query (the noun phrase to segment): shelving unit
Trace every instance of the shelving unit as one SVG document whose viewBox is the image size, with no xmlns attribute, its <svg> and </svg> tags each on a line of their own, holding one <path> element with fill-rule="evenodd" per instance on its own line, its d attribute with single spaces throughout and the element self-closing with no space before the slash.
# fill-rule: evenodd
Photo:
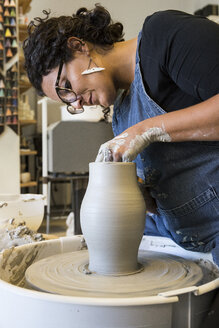
<svg viewBox="0 0 219 328">
<path fill-rule="evenodd" d="M 37 151 L 33 150 L 20 150 L 20 156 L 24 156 L 37 155 Z"/>
<path fill-rule="evenodd" d="M 20 152 L 20 160 L 25 166 L 26 171 L 29 171 L 30 163 L 29 165 L 30 157 L 31 156 L 35 156 L 38 154 L 36 150 L 26 149 L 22 149 L 21 147 Z M 20 133 L 22 136 L 22 127 L 24 127 L 35 124 L 38 122 L 35 120 L 21 120 L 19 121 L 20 125 Z M 21 183 L 20 185 L 21 189 L 24 188 L 38 187 L 37 186 L 37 181 L 32 181 L 32 180 L 26 183 Z"/>
<path fill-rule="evenodd" d="M 19 89 L 21 94 L 25 92 L 31 87 L 31 83 L 27 81 L 23 81 L 19 80 Z"/>
<path fill-rule="evenodd" d="M 20 189 L 19 141 L 18 100 L 18 51 L 17 28 L 17 24 L 18 4 L 17 0 L 0 0 L 0 147 L 1 151 L 0 172 L 0 192 L 5 193 L 19 193 Z"/>
<path fill-rule="evenodd" d="M 19 0 L 19 7 L 21 7 L 24 14 L 30 10 L 30 4 L 32 0 Z"/>
<path fill-rule="evenodd" d="M 19 86 L 20 94 L 21 94 L 27 91 L 31 86 L 31 84 L 27 78 L 26 73 L 24 69 L 24 60 L 23 51 L 20 47 L 19 56 Z M 19 35 L 19 42 L 23 42 L 27 37 L 28 33 L 27 32 L 27 25 L 25 24 L 20 24 L 18 25 Z M 24 77 L 25 79 L 22 78 Z"/>
<path fill-rule="evenodd" d="M 25 24 L 19 24 L 18 29 L 19 27 L 19 39 L 20 41 L 24 41 L 27 36 L 27 25 Z M 20 5 L 20 0 L 19 2 L 19 7 Z"/>
<path fill-rule="evenodd" d="M 0 139 L 1 157 L 0 166 L 1 170 L 0 179 L 1 182 L 0 187 L 1 192 L 12 193 L 31 192 L 20 188 L 25 188 L 36 187 L 37 181 L 32 181 L 27 184 L 20 184 L 20 168 L 24 168 L 21 172 L 28 171 L 22 164 L 26 162 L 31 164 L 31 168 L 32 180 L 35 179 L 35 171 L 33 167 L 37 161 L 37 153 L 31 143 L 29 152 L 19 147 L 28 148 L 30 138 L 26 143 L 27 147 L 20 140 L 24 140 L 23 134 L 28 133 L 31 129 L 29 125 L 36 125 L 36 120 L 28 119 L 35 117 L 30 110 L 30 115 L 26 115 L 27 120 L 19 120 L 20 109 L 22 108 L 19 103 L 20 96 L 31 87 L 24 70 L 24 59 L 22 55 L 22 51 L 18 51 L 21 47 L 21 43 L 27 36 L 27 25 L 23 24 L 27 19 L 17 14 L 25 14 L 30 8 L 31 0 L 0 0 Z M 23 106 L 23 112 L 26 111 L 27 106 Z M 20 118 L 25 118 L 25 115 L 21 115 Z"/>
<path fill-rule="evenodd" d="M 31 86 L 24 72 L 23 65 L 24 67 L 24 59 L 22 55 L 18 55 L 23 51 L 19 51 L 19 42 L 24 40 L 27 36 L 27 25 L 23 24 L 18 25 L 18 11 L 21 11 L 24 15 L 30 8 L 31 0 L 0 0 L 0 134 L 4 132 L 5 126 L 10 127 L 15 133 L 19 134 L 18 104 L 19 95 L 28 90 Z"/>
<path fill-rule="evenodd" d="M 37 122 L 35 119 L 33 120 L 19 120 L 20 126 L 25 126 L 33 124 L 36 124 Z"/>
<path fill-rule="evenodd" d="M 18 85 L 19 87 L 19 94 L 20 96 L 28 90 L 32 86 L 28 79 L 26 73 L 24 69 L 24 59 L 22 47 L 22 42 L 26 39 L 28 34 L 27 31 L 27 24 L 21 24 L 19 19 L 18 29 L 19 51 L 19 67 L 18 65 L 19 71 Z M 20 160 L 21 164 L 25 165 L 25 171 L 29 171 L 30 165 L 30 158 L 37 155 L 37 151 L 30 149 L 22 149 L 22 141 L 21 143 L 20 156 Z M 34 125 L 38 122 L 34 119 L 23 119 L 23 115 L 20 115 L 19 123 L 20 131 L 20 136 L 22 140 L 23 134 L 23 128 L 32 125 Z M 18 0 L 19 14 L 25 15 L 29 11 L 30 7 L 31 0 Z M 37 186 L 37 181 L 28 181 L 30 182 L 20 184 L 21 189 L 23 192 L 22 188 L 28 188 Z"/>
<path fill-rule="evenodd" d="M 10 127 L 17 134 L 19 129 L 18 122 L 18 53 L 17 30 L 17 23 L 16 19 L 17 15 L 17 5 L 15 0 L 0 0 L 0 123 L 1 127 L 0 132 L 1 134 L 4 130 L 5 126 Z"/>
<path fill-rule="evenodd" d="M 21 188 L 25 188 L 36 187 L 37 186 L 37 182 L 35 181 L 31 181 L 26 183 L 21 183 Z"/>
</svg>

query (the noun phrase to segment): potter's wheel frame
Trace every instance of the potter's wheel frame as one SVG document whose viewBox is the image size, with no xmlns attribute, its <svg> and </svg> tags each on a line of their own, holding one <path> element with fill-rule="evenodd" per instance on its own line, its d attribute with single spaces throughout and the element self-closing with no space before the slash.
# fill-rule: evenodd
<svg viewBox="0 0 219 328">
<path fill-rule="evenodd" d="M 195 327 L 188 317 L 187 319 L 191 324 L 191 328 L 197 328 L 198 324 L 202 322 L 202 315 L 200 318 L 200 309 L 208 309 L 219 285 L 219 278 L 213 276 L 211 282 L 198 286 L 180 289 L 154 296 L 137 297 L 127 298 L 122 297 L 117 299 L 108 298 L 74 297 L 46 293 L 19 287 L 9 282 L 13 278 L 12 271 L 16 274 L 20 268 L 16 266 L 11 272 L 11 267 L 18 255 L 24 254 L 21 266 L 29 259 L 31 253 L 36 249 L 37 255 L 36 260 L 42 259 L 49 256 L 83 249 L 84 245 L 82 236 L 75 236 L 73 237 L 63 237 L 53 240 L 20 246 L 10 250 L 10 254 L 6 251 L 0 254 L 0 290 L 1 294 L 0 303 L 1 310 L 0 325 L 4 327 L 8 327 L 29 328 L 30 321 L 32 328 L 44 327 L 69 328 L 69 322 L 72 328 L 85 327 L 97 328 L 116 327 L 121 328 L 145 326 L 146 325 L 159 327 L 162 322 L 162 327 L 169 328 L 179 328 L 178 324 L 179 322 L 178 316 L 172 315 L 179 312 L 181 317 L 186 318 L 188 313 L 186 309 L 188 305 L 185 299 L 190 300 L 194 315 L 198 320 Z M 148 249 L 150 250 L 176 254 L 193 261 L 203 261 L 204 263 L 212 263 L 210 254 L 196 253 L 183 250 L 172 241 L 167 238 L 153 237 L 154 238 L 144 237 L 140 249 Z M 8 315 L 13 307 L 13 315 Z M 22 326 L 17 325 L 20 322 Z M 202 295 L 201 299 L 198 295 Z M 160 315 L 153 315 L 156 313 Z"/>
</svg>

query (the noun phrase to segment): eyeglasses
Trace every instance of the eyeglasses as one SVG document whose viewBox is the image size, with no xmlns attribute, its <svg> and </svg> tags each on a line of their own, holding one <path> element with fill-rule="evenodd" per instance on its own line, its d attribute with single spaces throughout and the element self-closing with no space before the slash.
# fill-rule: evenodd
<svg viewBox="0 0 219 328">
<path fill-rule="evenodd" d="M 78 97 L 75 92 L 71 89 L 70 88 L 60 87 L 59 84 L 62 70 L 64 62 L 62 60 L 59 67 L 59 69 L 56 82 L 55 85 L 55 89 L 58 96 L 61 100 L 61 101 L 67 105 L 67 111 L 71 114 L 78 114 L 84 112 L 84 108 L 76 109 L 70 105 L 75 102 L 78 98 Z"/>
</svg>

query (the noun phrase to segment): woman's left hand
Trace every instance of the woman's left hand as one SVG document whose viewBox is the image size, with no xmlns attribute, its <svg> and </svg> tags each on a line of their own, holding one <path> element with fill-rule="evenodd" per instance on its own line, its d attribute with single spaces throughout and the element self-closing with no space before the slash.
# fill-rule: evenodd
<svg viewBox="0 0 219 328">
<path fill-rule="evenodd" d="M 135 153 L 134 148 L 132 151 L 131 149 L 134 147 L 130 147 L 131 141 L 132 139 L 127 132 L 124 132 L 111 140 L 101 145 L 96 160 L 96 162 L 108 162 L 106 161 L 127 162 L 132 161 L 137 155 L 137 153 L 135 157 Z M 131 154 L 130 155 L 130 150 L 131 150 Z"/>
</svg>

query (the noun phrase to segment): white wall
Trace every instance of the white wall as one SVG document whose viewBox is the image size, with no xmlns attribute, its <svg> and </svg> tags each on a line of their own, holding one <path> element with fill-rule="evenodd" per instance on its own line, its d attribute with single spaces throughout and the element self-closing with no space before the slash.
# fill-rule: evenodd
<svg viewBox="0 0 219 328">
<path fill-rule="evenodd" d="M 20 168 L 19 145 L 19 137 L 10 127 L 6 127 L 4 132 L 0 136 L 0 194 L 4 194 L 9 193 L 16 194 L 20 192 Z"/>
<path fill-rule="evenodd" d="M 42 17 L 42 9 L 51 9 L 53 16 L 66 15 L 72 15 L 79 8 L 84 6 L 91 10 L 94 6 L 94 4 L 98 2 L 109 10 L 113 19 L 119 21 L 124 24 L 125 39 L 128 39 L 137 36 L 140 29 L 146 16 L 156 11 L 168 9 L 176 9 L 192 13 L 196 10 L 201 8 L 210 3 L 213 4 L 218 4 L 218 0 L 119 0 L 104 0 L 100 1 L 90 0 L 73 0 L 75 1 L 67 0 L 32 0 L 30 13 L 29 11 L 27 18 L 32 19 L 37 16 Z"/>
<path fill-rule="evenodd" d="M 191 3 L 192 3 L 193 11 L 198 10 L 196 9 L 200 9 L 204 7 L 209 4 L 214 4 L 219 5 L 219 4 L 218 0 L 207 0 L 209 1 L 205 0 L 192 0 Z"/>
</svg>

